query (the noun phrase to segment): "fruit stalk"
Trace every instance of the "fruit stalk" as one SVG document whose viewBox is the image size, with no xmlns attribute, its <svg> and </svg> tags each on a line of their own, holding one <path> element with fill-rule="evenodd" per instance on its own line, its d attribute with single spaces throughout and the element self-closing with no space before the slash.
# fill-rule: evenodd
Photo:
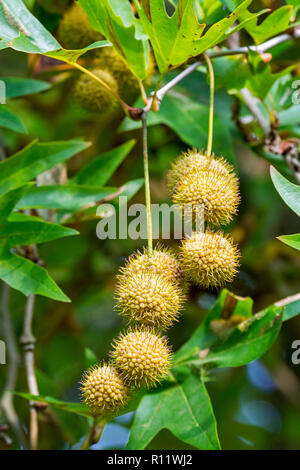
<svg viewBox="0 0 300 470">
<path fill-rule="evenodd" d="M 149 176 L 148 148 L 147 135 L 147 113 L 143 112 L 141 119 L 142 119 L 142 124 L 143 146 L 144 170 L 145 186 L 146 209 L 147 215 L 147 232 L 148 246 L 149 256 L 151 256 L 153 252 L 152 226 L 151 205 L 150 181 Z"/>
<path fill-rule="evenodd" d="M 212 151 L 213 133 L 213 127 L 214 105 L 214 72 L 211 60 L 208 55 L 205 53 L 203 53 L 209 71 L 210 83 L 210 95 L 209 116 L 209 126 L 208 137 L 207 152 L 207 156 L 210 156 Z"/>
</svg>

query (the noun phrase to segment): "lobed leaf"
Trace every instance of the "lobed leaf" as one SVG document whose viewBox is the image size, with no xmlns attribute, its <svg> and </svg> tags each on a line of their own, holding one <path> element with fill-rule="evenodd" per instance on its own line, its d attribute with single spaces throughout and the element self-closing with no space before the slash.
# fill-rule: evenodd
<svg viewBox="0 0 300 470">
<path fill-rule="evenodd" d="M 185 369 L 182 378 L 182 371 L 179 372 L 174 370 L 171 383 L 165 384 L 158 390 L 145 395 L 137 408 L 128 443 L 126 448 L 130 450 L 137 450 L 144 449 L 156 435 L 163 429 L 167 429 L 184 442 L 200 449 L 207 450 L 219 450 L 220 446 L 217 434 L 216 424 L 211 403 L 202 378 L 195 376 Z"/>
<path fill-rule="evenodd" d="M 136 7 L 143 26 L 150 39 L 159 69 L 162 74 L 166 73 L 170 68 L 176 67 L 182 64 L 192 57 L 195 57 L 210 48 L 220 43 L 227 37 L 226 33 L 251 2 L 251 0 L 245 0 L 227 17 L 212 25 L 204 35 L 202 34 L 206 26 L 205 24 L 199 24 L 194 7 L 194 0 L 178 0 L 178 5 L 172 16 L 169 16 L 166 10 L 164 0 L 150 0 L 147 2 L 148 10 L 144 7 L 146 2 L 141 3 L 135 0 Z"/>
<path fill-rule="evenodd" d="M 133 73 L 140 79 L 145 79 L 149 61 L 149 49 L 148 38 L 144 33 L 139 20 L 135 17 L 130 3 L 126 0 L 79 0 L 79 4 L 85 11 L 93 28 L 105 36 L 124 59 L 125 59 Z"/>
</svg>

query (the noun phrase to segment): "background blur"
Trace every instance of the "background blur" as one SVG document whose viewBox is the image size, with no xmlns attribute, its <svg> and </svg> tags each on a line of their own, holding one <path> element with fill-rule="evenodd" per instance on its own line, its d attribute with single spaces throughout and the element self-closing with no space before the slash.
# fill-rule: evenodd
<svg viewBox="0 0 300 470">
<path fill-rule="evenodd" d="M 122 328 L 121 320 L 114 311 L 113 293 L 118 268 L 131 253 L 144 245 L 145 241 L 119 240 L 99 241 L 96 236 L 96 218 L 74 224 L 81 235 L 45 244 L 40 247 L 40 254 L 54 279 L 72 300 L 71 304 L 59 303 L 37 296 L 34 323 L 37 373 L 41 394 L 54 396 L 69 401 L 78 401 L 78 382 L 85 367 L 85 348 L 90 348 L 100 360 L 106 358 L 112 340 Z M 215 151 L 219 154 L 224 153 L 236 166 L 240 178 L 242 199 L 239 214 L 228 229 L 242 250 L 241 269 L 233 284 L 227 287 L 236 294 L 253 297 L 255 312 L 277 300 L 298 292 L 300 287 L 300 253 L 276 240 L 276 236 L 299 232 L 299 219 L 280 199 L 269 177 L 269 162 L 260 156 L 257 146 L 245 144 L 232 118 L 233 96 L 227 93 L 224 85 L 216 91 L 216 114 Z M 291 364 L 292 342 L 300 337 L 300 316 L 284 324 L 278 340 L 262 359 L 242 368 L 219 370 L 208 385 L 218 424 L 221 444 L 224 449 L 300 449 L 300 366 Z M 85 164 L 100 154 L 132 138 L 137 140 L 134 149 L 117 170 L 110 182 L 109 186 L 120 186 L 129 180 L 143 177 L 140 129 L 121 130 L 132 126 L 123 122 L 122 112 L 107 116 L 86 113 L 73 99 L 71 86 L 77 74 L 70 70 L 53 70 L 57 64 L 44 58 L 26 56 L 11 50 L 1 51 L 0 76 L 33 77 L 53 82 L 51 89 L 38 95 L 13 100 L 10 104 L 26 124 L 28 134 L 19 134 L 3 129 L 2 136 L 7 154 L 12 154 L 36 138 L 44 142 L 82 137 L 93 144 L 88 150 L 72 158 L 68 163 L 68 174 L 70 178 Z M 171 161 L 192 145 L 205 146 L 205 139 L 199 129 L 207 129 L 206 117 L 209 92 L 205 74 L 196 72 L 179 85 L 165 104 L 164 112 L 169 111 L 169 119 L 177 121 L 181 112 L 187 117 L 194 111 L 187 106 L 175 109 L 170 106 L 177 92 L 189 103 L 198 102 L 202 104 L 203 115 L 190 125 L 193 136 L 190 140 L 164 123 L 149 127 L 149 146 L 152 196 L 153 202 L 169 201 L 165 175 Z M 66 441 L 73 447 L 87 430 L 86 419 L 72 414 L 53 410 L 41 414 L 40 448 L 61 448 Z M 217 291 L 207 292 L 193 289 L 180 321 L 169 333 L 171 343 L 177 348 L 188 339 L 218 295 Z M 100 448 L 122 448 L 127 441 L 132 415 L 125 415 L 106 427 Z M 64 6 L 68 1 L 55 2 L 45 1 L 30 2 L 36 15 L 50 31 L 55 32 Z M 16 336 L 20 336 L 26 297 L 12 290 L 10 304 Z M 162 431 L 148 447 L 154 449 L 176 449 L 189 448 L 166 431 Z M 299 59 L 296 48 L 278 49 L 275 66 L 279 68 Z M 25 423 L 28 419 L 28 402 L 17 397 L 15 401 L 17 410 Z M 271 1 L 255 2 L 252 8 L 275 7 L 284 2 Z M 26 391 L 24 371 L 21 367 L 17 390 Z M 131 202 L 144 202 L 144 193 L 142 187 Z M 3 386 L 6 366 L 0 365 L 0 387 Z M 176 248 L 178 242 L 164 241 L 168 245 Z M 53 8 L 53 3 L 60 3 L 60 8 Z M 248 37 L 240 39 L 247 44 Z M 6 447 L 0 440 L 0 448 Z"/>
</svg>

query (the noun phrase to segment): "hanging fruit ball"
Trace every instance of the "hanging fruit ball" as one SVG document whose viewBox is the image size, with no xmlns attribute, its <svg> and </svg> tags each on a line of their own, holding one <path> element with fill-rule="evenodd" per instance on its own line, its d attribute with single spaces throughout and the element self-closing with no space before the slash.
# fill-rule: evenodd
<svg viewBox="0 0 300 470">
<path fill-rule="evenodd" d="M 207 156 L 204 151 L 197 151 L 195 148 L 184 153 L 177 158 L 174 163 L 171 164 L 171 168 L 168 173 L 167 178 L 169 189 L 172 191 L 179 182 L 187 173 L 191 173 L 195 170 L 201 171 L 204 170 L 209 170 L 217 174 L 227 177 L 231 176 L 234 177 L 234 168 L 222 157 L 216 157 L 215 155 Z"/>
<path fill-rule="evenodd" d="M 74 91 L 74 96 L 85 109 L 92 112 L 111 112 L 119 106 L 117 99 L 112 95 L 108 89 L 94 78 L 86 74 L 82 74 L 75 84 Z M 118 86 L 115 80 L 109 72 L 97 68 L 90 71 L 103 82 L 109 86 L 115 93 L 118 93 Z"/>
<path fill-rule="evenodd" d="M 213 225 L 228 224 L 232 219 L 233 215 L 237 213 L 238 205 L 240 200 L 238 184 L 238 180 L 233 173 L 226 175 L 226 167 L 224 167 L 224 172 L 218 172 L 209 168 L 205 169 L 197 167 L 198 168 L 190 168 L 181 178 L 173 190 L 172 200 L 174 204 L 178 204 L 182 207 L 191 208 L 190 212 L 194 214 L 196 207 L 202 205 L 204 209 L 204 220 Z"/>
<path fill-rule="evenodd" d="M 112 356 L 118 369 L 126 382 L 136 387 L 150 387 L 159 382 L 167 375 L 169 368 L 171 357 L 171 352 L 165 337 L 159 335 L 150 330 L 141 330 L 137 329 L 120 336 L 118 340 L 116 340 Z"/>
<path fill-rule="evenodd" d="M 71 49 L 79 49 L 84 48 L 97 41 L 103 40 L 104 38 L 100 33 L 92 28 L 85 12 L 79 4 L 75 3 L 65 13 L 59 25 L 57 36 L 59 41 L 64 48 Z"/>
<path fill-rule="evenodd" d="M 147 248 L 144 248 L 142 253 L 138 251 L 130 256 L 126 263 L 125 267 L 121 268 L 120 271 L 122 275 L 128 275 L 134 272 L 150 271 L 157 274 L 164 276 L 171 281 L 175 282 L 179 282 L 182 277 L 181 266 L 175 254 L 169 249 L 161 246 L 157 246 L 150 256 Z"/>
<path fill-rule="evenodd" d="M 127 274 L 123 274 L 118 277 L 118 282 L 116 290 L 117 309 L 121 315 L 131 322 L 136 322 L 164 330 L 170 327 L 174 322 L 178 320 L 179 312 L 183 304 L 184 296 L 181 290 L 176 283 L 171 281 L 164 276 L 150 271 L 137 271 Z"/>
<path fill-rule="evenodd" d="M 137 78 L 130 69 L 125 60 L 113 47 L 103 47 L 96 51 L 95 65 L 104 70 L 108 70 L 113 76 L 117 82 L 120 91 L 120 95 L 128 102 L 133 103 L 138 97 L 140 93 L 140 86 Z M 149 64 L 147 72 L 147 76 L 144 82 L 146 86 L 150 84 L 152 76 L 155 72 L 155 63 L 152 54 L 149 55 Z"/>
<path fill-rule="evenodd" d="M 224 235 L 220 232 L 215 233 L 209 230 L 205 232 L 193 232 L 191 236 L 183 240 L 181 248 L 181 252 L 180 256 L 182 267 L 184 273 L 190 281 L 203 288 L 210 288 L 222 286 L 232 281 L 237 272 L 239 264 L 239 252 L 237 247 L 233 244 L 232 240 L 228 235 Z"/>
<path fill-rule="evenodd" d="M 125 405 L 128 399 L 128 388 L 124 383 L 118 371 L 113 366 L 104 364 L 104 365 L 91 368 L 87 370 L 82 379 L 81 384 L 82 399 L 90 409 L 92 414 L 96 416 L 102 414 L 106 414 L 113 413 Z"/>
</svg>

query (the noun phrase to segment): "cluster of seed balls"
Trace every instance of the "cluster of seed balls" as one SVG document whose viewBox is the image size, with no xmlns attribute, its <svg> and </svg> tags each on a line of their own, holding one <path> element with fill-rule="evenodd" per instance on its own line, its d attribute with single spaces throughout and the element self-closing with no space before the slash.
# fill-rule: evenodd
<svg viewBox="0 0 300 470">
<path fill-rule="evenodd" d="M 118 311 L 132 326 L 115 341 L 110 355 L 112 363 L 98 366 L 87 371 L 83 379 L 81 388 L 84 400 L 95 415 L 115 412 L 127 402 L 131 390 L 141 387 L 152 387 L 168 374 L 171 361 L 171 351 L 166 338 L 161 332 L 168 329 L 177 320 L 184 301 L 187 281 L 204 288 L 215 288 L 231 281 L 236 273 L 239 262 L 239 253 L 231 238 L 219 231 L 213 232 L 212 227 L 230 222 L 237 209 L 239 198 L 238 181 L 232 168 L 224 159 L 191 150 L 177 159 L 168 173 L 168 182 L 173 202 L 181 205 L 190 204 L 203 204 L 205 221 L 209 228 L 204 232 L 194 232 L 183 240 L 178 258 L 173 251 L 158 245 L 151 254 L 146 248 L 141 252 L 137 252 L 130 256 L 125 266 L 120 269 L 115 295 Z"/>
<path fill-rule="evenodd" d="M 122 97 L 127 103 L 131 104 L 138 98 L 140 87 L 137 79 L 131 71 L 120 54 L 112 47 L 104 47 L 91 51 L 87 56 L 89 61 L 88 66 L 89 70 L 99 79 L 108 85 L 114 92 Z M 94 42 L 104 40 L 104 37 L 90 26 L 87 15 L 80 5 L 75 3 L 66 11 L 60 23 L 57 34 L 59 40 L 63 47 L 73 50 L 80 49 L 86 47 Z M 99 82 L 89 75 L 81 74 L 74 85 L 73 91 L 73 95 L 79 104 L 88 111 L 93 112 L 109 113 L 118 109 L 119 105 L 118 100 Z M 149 65 L 145 85 L 148 85 L 155 70 L 154 61 L 152 56 L 150 56 Z"/>
</svg>

